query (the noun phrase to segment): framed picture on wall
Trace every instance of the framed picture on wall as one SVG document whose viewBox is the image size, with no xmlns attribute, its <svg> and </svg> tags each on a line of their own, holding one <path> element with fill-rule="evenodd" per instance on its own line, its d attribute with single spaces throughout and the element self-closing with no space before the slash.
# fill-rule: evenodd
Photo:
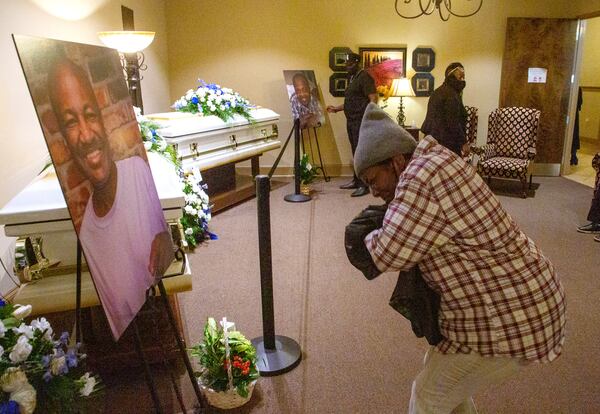
<svg viewBox="0 0 600 414">
<path fill-rule="evenodd" d="M 412 66 L 415 71 L 420 72 L 430 72 L 435 66 L 435 54 L 432 48 L 417 48 L 413 51 L 412 58 Z"/>
<path fill-rule="evenodd" d="M 348 85 L 348 74 L 345 72 L 336 72 L 331 75 L 329 79 L 329 90 L 331 95 L 335 97 L 342 97 L 345 95 L 345 91 Z"/>
<path fill-rule="evenodd" d="M 330 69 L 337 72 L 346 70 L 346 63 L 348 58 L 348 54 L 352 53 L 351 49 L 347 47 L 333 47 L 329 52 L 329 65 Z"/>
<path fill-rule="evenodd" d="M 374 79 L 377 90 L 380 96 L 387 96 L 391 87 L 393 79 L 404 77 L 406 72 L 406 48 L 371 48 L 361 47 L 359 50 L 363 67 L 371 76 Z"/>
<path fill-rule="evenodd" d="M 429 73 L 416 73 L 411 80 L 412 87 L 414 91 L 416 97 L 421 97 L 430 96 L 434 89 L 434 77 Z"/>
</svg>

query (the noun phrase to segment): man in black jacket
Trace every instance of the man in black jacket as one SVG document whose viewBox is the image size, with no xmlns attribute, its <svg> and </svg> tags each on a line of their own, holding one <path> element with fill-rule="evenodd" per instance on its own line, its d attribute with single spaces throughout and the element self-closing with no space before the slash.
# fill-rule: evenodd
<svg viewBox="0 0 600 414">
<path fill-rule="evenodd" d="M 440 144 L 451 150 L 460 156 L 466 156 L 469 152 L 469 147 L 466 138 L 466 126 L 467 114 L 462 101 L 462 92 L 466 84 L 464 67 L 458 62 L 454 62 L 449 65 L 445 72 L 445 80 L 443 84 L 433 92 L 429 99 L 426 117 L 420 130 L 425 134 L 433 136 Z"/>
<path fill-rule="evenodd" d="M 359 138 L 359 132 L 363 115 L 367 106 L 371 102 L 377 103 L 378 98 L 374 80 L 368 73 L 360 67 L 360 55 L 351 52 L 348 57 L 346 67 L 349 74 L 349 83 L 346 89 L 344 103 L 337 106 L 329 105 L 326 112 L 335 113 L 343 110 L 347 119 L 347 131 L 351 146 L 353 157 L 357 146 Z M 350 182 L 339 187 L 343 189 L 355 189 L 351 196 L 356 197 L 365 195 L 369 193 L 368 187 L 354 174 L 352 182 Z"/>
</svg>

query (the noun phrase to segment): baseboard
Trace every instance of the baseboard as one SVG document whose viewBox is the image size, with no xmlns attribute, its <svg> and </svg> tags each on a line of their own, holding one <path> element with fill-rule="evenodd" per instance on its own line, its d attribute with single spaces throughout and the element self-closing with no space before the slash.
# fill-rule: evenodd
<svg viewBox="0 0 600 414">
<path fill-rule="evenodd" d="M 531 173 L 535 176 L 556 176 L 556 177 L 560 176 L 561 164 L 557 163 L 534 163 L 531 169 Z"/>
</svg>

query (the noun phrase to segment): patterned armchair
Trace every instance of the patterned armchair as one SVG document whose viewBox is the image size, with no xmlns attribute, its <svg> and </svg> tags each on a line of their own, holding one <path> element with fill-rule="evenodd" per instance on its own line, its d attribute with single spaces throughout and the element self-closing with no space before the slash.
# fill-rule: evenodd
<svg viewBox="0 0 600 414">
<path fill-rule="evenodd" d="M 496 108 L 489 116 L 487 144 L 480 148 L 473 149 L 480 157 L 477 167 L 478 174 L 488 177 L 488 182 L 492 176 L 515 179 L 519 179 L 522 184 L 522 197 L 527 198 L 527 176 L 529 172 L 531 185 L 531 174 L 529 170 L 531 161 L 535 158 L 540 111 L 532 108 L 514 107 Z"/>
<path fill-rule="evenodd" d="M 467 142 L 471 148 L 476 144 L 477 135 L 478 117 L 478 108 L 474 107 L 466 106 L 465 107 L 467 114 L 466 128 L 465 129 Z M 473 158 L 473 151 L 468 156 L 464 157 L 465 161 L 470 164 Z"/>
</svg>

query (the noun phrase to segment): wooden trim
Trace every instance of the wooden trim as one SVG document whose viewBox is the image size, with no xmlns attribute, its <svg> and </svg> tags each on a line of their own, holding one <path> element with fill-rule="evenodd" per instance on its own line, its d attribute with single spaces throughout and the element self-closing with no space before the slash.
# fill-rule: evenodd
<svg viewBox="0 0 600 414">
<path fill-rule="evenodd" d="M 591 92 L 600 92 L 600 86 L 581 86 L 582 91 Z"/>
<path fill-rule="evenodd" d="M 577 19 L 588 19 L 600 16 L 600 10 L 597 11 L 588 13 L 576 16 Z"/>
</svg>

